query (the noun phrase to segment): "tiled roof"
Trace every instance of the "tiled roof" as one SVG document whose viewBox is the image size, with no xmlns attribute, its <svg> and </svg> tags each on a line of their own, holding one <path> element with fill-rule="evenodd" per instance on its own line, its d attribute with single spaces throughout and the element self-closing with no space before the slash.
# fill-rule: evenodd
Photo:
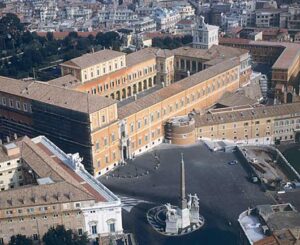
<svg viewBox="0 0 300 245">
<path fill-rule="evenodd" d="M 70 60 L 65 62 L 62 64 L 60 65 L 67 65 L 77 67 L 81 69 L 87 68 L 98 64 L 104 62 L 105 62 L 118 57 L 123 56 L 126 54 L 124 53 L 108 49 L 104 50 L 101 50 L 97 52 L 85 54 L 81 56 Z"/>
<path fill-rule="evenodd" d="M 293 103 L 291 104 L 285 104 L 269 106 L 260 106 L 262 105 L 254 106 L 248 106 L 232 107 L 228 108 L 211 110 L 207 113 L 203 115 L 196 115 L 195 117 L 196 127 L 199 127 L 234 122 L 241 121 L 253 120 L 262 118 L 271 117 L 281 116 L 298 113 L 300 117 L 300 103 Z"/>
<path fill-rule="evenodd" d="M 176 56 L 184 56 L 194 58 L 198 58 L 206 60 L 210 60 L 219 58 L 226 59 L 239 56 L 243 54 L 245 54 L 249 52 L 249 51 L 244 49 L 234 48 L 229 47 L 220 45 L 214 45 L 209 49 L 200 49 L 189 47 L 182 47 L 172 50 Z"/>
<path fill-rule="evenodd" d="M 67 182 L 63 181 L 50 184 L 40 185 L 26 186 L 5 191 L 1 191 L 0 200 L 0 209 L 6 209 L 22 207 L 46 205 L 57 203 L 70 202 L 93 200 L 94 198 L 91 194 L 76 187 Z"/>
<path fill-rule="evenodd" d="M 21 153 L 21 157 L 24 162 L 34 172 L 38 179 L 43 178 L 49 178 L 54 182 L 47 184 L 40 184 L 26 185 L 12 189 L 6 190 L 0 192 L 0 209 L 2 209 L 31 206 L 46 205 L 54 203 L 71 202 L 93 200 L 100 202 L 106 202 L 105 198 L 88 183 L 87 183 L 73 170 L 66 165 L 42 143 L 35 143 L 27 137 L 23 138 L 15 143 L 20 147 Z"/>
<path fill-rule="evenodd" d="M 126 63 L 128 67 L 132 66 L 151 59 L 155 59 L 157 57 L 163 57 L 165 58 L 170 57 L 174 55 L 173 50 L 164 49 L 154 48 L 150 47 L 152 48 L 148 48 L 142 49 L 138 51 L 127 55 L 126 58 Z"/>
<path fill-rule="evenodd" d="M 81 84 L 80 80 L 77 79 L 77 78 L 70 74 L 63 76 L 58 78 L 47 81 L 48 84 L 58 86 L 60 87 L 71 88 L 75 87 Z"/>
<path fill-rule="evenodd" d="M 208 68 L 189 77 L 188 77 L 161 89 L 143 97 L 131 103 L 122 106 L 118 103 L 118 114 L 119 118 L 124 118 L 137 112 L 149 107 L 162 101 L 185 90 L 194 86 L 209 79 L 238 65 L 240 60 L 237 58 L 232 58 L 216 65 Z"/>
<path fill-rule="evenodd" d="M 109 98 L 104 97 L 71 90 L 41 82 L 25 82 L 20 80 L 12 79 L 4 77 L 0 77 L 0 92 L 3 92 L 37 101 L 71 110 L 76 111 L 87 113 L 91 113 L 95 112 L 115 103 L 117 102 Z"/>
<path fill-rule="evenodd" d="M 257 101 L 250 98 L 238 92 L 234 93 L 227 92 L 218 100 L 217 104 L 219 104 L 227 107 L 245 105 L 251 105 L 257 103 Z"/>
</svg>

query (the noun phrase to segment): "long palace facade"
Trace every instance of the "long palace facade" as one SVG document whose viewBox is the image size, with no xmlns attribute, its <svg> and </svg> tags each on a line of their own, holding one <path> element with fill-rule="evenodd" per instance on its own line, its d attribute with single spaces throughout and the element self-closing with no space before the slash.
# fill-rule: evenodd
<svg viewBox="0 0 300 245">
<path fill-rule="evenodd" d="M 123 161 L 147 150 L 163 141 L 165 133 L 164 126 L 169 119 L 205 109 L 213 105 L 224 93 L 236 91 L 242 84 L 249 80 L 251 73 L 250 56 L 247 50 L 221 46 L 214 46 L 207 50 L 203 50 L 186 47 L 173 50 L 165 50 L 153 48 L 144 49 L 128 55 L 123 53 L 110 50 L 105 50 L 85 55 L 61 64 L 62 77 L 46 82 L 29 82 L 2 77 L 0 79 L 0 136 L 4 142 L 10 139 L 25 135 L 32 137 L 44 135 L 64 150 L 71 153 L 78 152 L 84 159 L 85 167 L 96 176 L 100 175 L 110 170 Z"/>
</svg>

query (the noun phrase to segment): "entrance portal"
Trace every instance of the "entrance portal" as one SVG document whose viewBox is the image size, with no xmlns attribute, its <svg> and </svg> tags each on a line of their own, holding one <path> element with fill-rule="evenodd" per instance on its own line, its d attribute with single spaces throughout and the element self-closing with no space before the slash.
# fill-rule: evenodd
<svg viewBox="0 0 300 245">
<path fill-rule="evenodd" d="M 127 148 L 125 145 L 123 148 L 123 160 L 124 160 L 128 159 Z"/>
</svg>

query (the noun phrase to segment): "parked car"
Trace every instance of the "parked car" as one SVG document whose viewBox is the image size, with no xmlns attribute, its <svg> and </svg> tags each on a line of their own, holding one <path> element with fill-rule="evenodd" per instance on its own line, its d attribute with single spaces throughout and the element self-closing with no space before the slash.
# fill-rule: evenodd
<svg viewBox="0 0 300 245">
<path fill-rule="evenodd" d="M 238 163 L 238 161 L 236 160 L 231 160 L 233 161 L 229 161 L 228 164 L 230 165 L 234 165 Z"/>
</svg>

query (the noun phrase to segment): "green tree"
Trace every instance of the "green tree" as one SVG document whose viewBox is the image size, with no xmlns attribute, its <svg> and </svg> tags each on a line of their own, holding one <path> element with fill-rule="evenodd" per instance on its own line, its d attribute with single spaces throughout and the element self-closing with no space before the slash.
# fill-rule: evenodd
<svg viewBox="0 0 300 245">
<path fill-rule="evenodd" d="M 89 242 L 85 233 L 81 236 L 80 236 L 76 233 L 75 233 L 71 230 L 66 230 L 64 226 L 60 225 L 55 228 L 53 227 L 49 229 L 47 233 L 43 236 L 43 242 L 47 245 L 85 245 Z"/>
<path fill-rule="evenodd" d="M 32 245 L 33 243 L 32 239 L 26 237 L 26 236 L 18 234 L 19 235 L 13 236 L 12 236 L 10 240 L 9 245 Z"/>
<path fill-rule="evenodd" d="M 53 33 L 51 32 L 47 32 L 46 37 L 47 41 L 53 41 L 54 39 Z"/>
</svg>

